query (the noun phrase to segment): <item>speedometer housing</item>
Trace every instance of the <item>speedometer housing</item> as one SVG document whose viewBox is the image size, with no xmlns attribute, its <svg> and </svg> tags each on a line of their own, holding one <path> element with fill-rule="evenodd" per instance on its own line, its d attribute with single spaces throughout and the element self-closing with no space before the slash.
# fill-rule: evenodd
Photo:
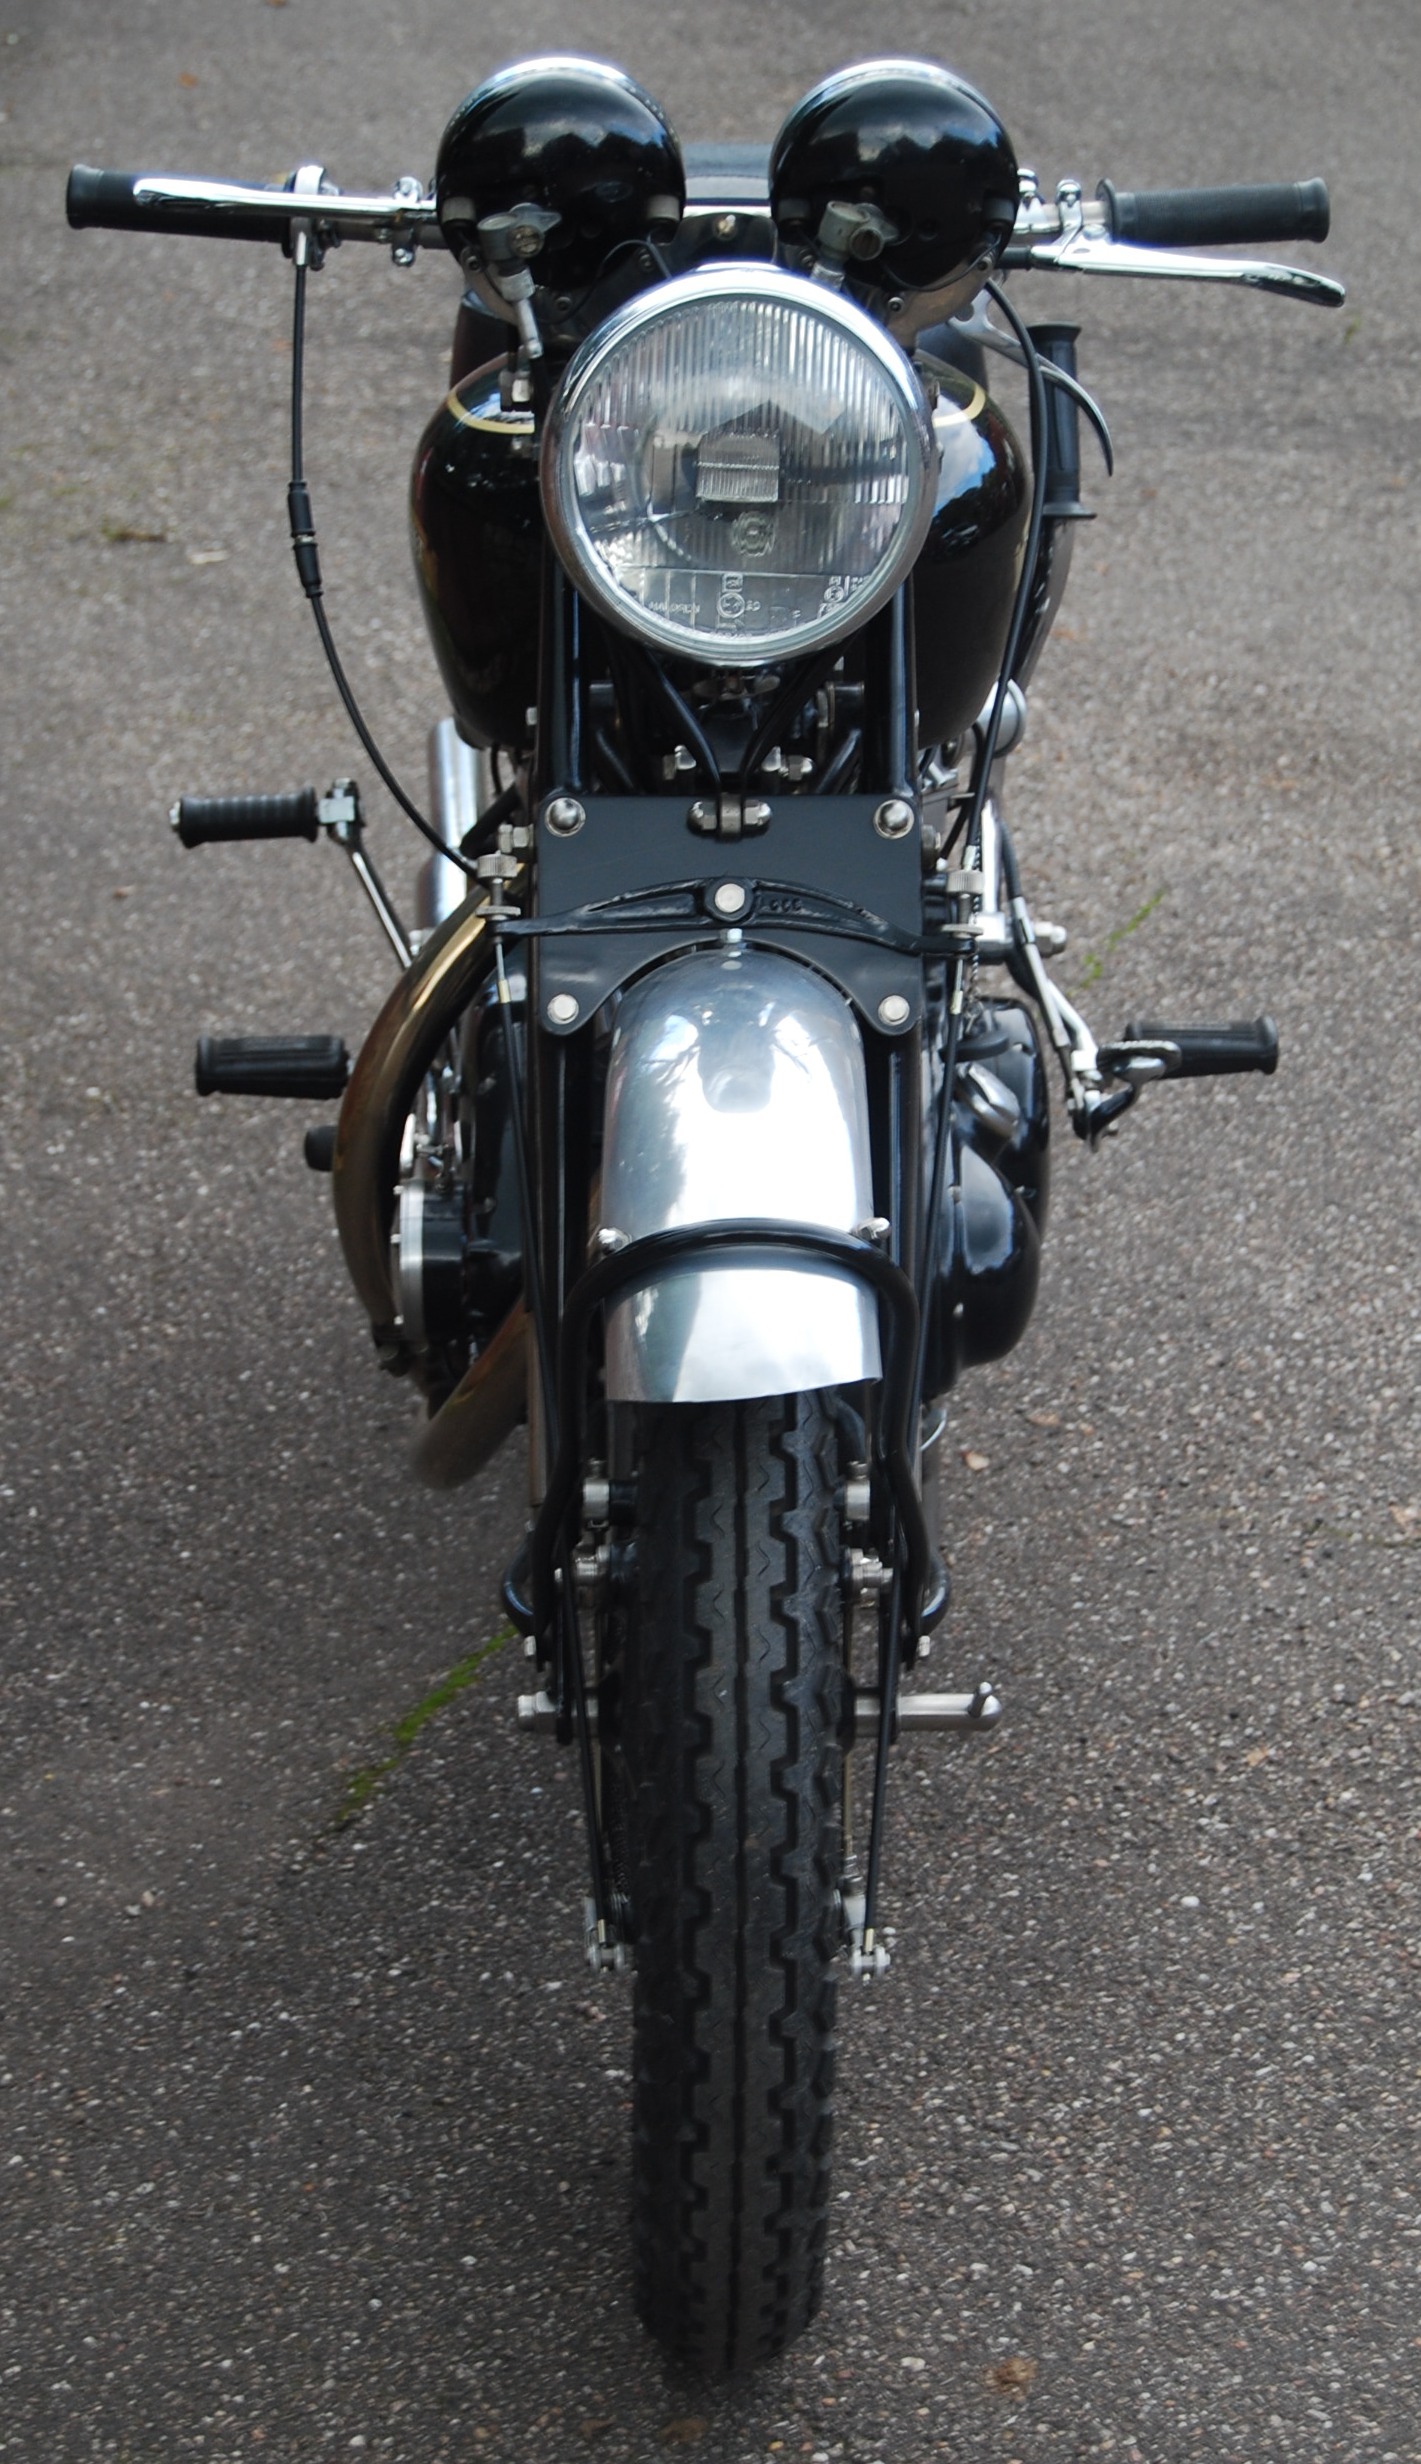
<svg viewBox="0 0 1421 2464">
<path fill-rule="evenodd" d="M 859 629 L 910 572 L 933 516 L 936 445 L 922 386 L 902 351 L 858 304 L 796 274 L 742 263 L 707 267 L 634 298 L 608 320 L 572 359 L 548 420 L 542 455 L 542 493 L 550 533 L 576 588 L 616 626 L 663 652 L 718 668 L 755 668 L 826 645 Z"/>
</svg>

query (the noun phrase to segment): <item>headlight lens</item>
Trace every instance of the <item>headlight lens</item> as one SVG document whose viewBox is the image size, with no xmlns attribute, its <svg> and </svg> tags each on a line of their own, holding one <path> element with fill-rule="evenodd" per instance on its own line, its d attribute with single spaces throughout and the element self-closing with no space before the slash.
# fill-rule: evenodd
<svg viewBox="0 0 1421 2464">
<path fill-rule="evenodd" d="M 573 358 L 549 423 L 543 458 L 543 492 L 552 537 L 577 586 L 618 625 L 662 649 L 722 666 L 754 665 L 812 649 L 851 632 L 886 600 L 913 563 L 932 515 L 935 450 L 930 422 L 911 368 L 896 344 L 854 303 L 777 268 L 711 267 L 640 296 L 615 315 Z"/>
</svg>

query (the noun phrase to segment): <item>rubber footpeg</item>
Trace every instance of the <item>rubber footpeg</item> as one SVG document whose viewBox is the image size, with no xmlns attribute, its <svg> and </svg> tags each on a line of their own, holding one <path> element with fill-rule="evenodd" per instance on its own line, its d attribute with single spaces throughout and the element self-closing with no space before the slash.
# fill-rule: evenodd
<svg viewBox="0 0 1421 2464">
<path fill-rule="evenodd" d="M 195 1083 L 199 1097 L 219 1093 L 322 1100 L 342 1094 L 349 1075 L 349 1056 L 342 1038 L 319 1035 L 315 1036 L 200 1038 L 196 1050 Z"/>
<path fill-rule="evenodd" d="M 249 794 L 215 798 L 185 796 L 173 807 L 170 819 L 181 844 L 187 849 L 202 844 L 298 837 L 314 842 L 319 832 L 318 801 L 315 790 L 309 786 L 295 793 L 270 795 Z"/>
<path fill-rule="evenodd" d="M 1169 1077 L 1194 1077 L 1255 1072 L 1270 1076 L 1276 1071 L 1280 1054 L 1276 1023 L 1266 1014 L 1251 1021 L 1235 1021 L 1215 1026 L 1184 1027 L 1143 1020 L 1130 1020 L 1124 1033 L 1129 1041 L 1172 1044 L 1179 1052 L 1179 1063 L 1166 1070 Z"/>
</svg>

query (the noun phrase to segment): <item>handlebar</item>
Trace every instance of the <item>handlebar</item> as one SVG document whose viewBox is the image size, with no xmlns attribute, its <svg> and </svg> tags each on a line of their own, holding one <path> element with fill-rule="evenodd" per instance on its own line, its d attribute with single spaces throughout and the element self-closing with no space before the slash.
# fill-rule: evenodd
<svg viewBox="0 0 1421 2464">
<path fill-rule="evenodd" d="M 214 181 L 149 172 L 110 171 L 77 164 L 70 172 L 65 199 L 70 226 L 287 243 L 294 221 L 308 226 L 324 247 L 348 237 L 404 248 L 445 245 L 434 200 L 412 176 L 398 181 L 390 194 L 341 194 L 312 167 L 318 186 L 307 189 Z"/>
<path fill-rule="evenodd" d="M 1118 191 L 1110 181 L 1101 181 L 1097 194 L 1104 204 L 1110 232 L 1115 239 L 1170 246 L 1236 245 L 1295 240 L 1325 241 L 1330 227 L 1330 203 L 1326 185 L 1320 178 L 1291 184 L 1254 184 L 1195 190 Z"/>
<path fill-rule="evenodd" d="M 166 201 L 152 200 L 138 193 L 148 175 L 95 168 L 80 164 L 71 169 L 66 192 L 67 220 L 74 229 L 94 227 L 128 231 L 158 231 L 176 235 L 203 236 L 214 234 L 239 239 L 279 241 L 284 235 L 284 222 L 276 217 L 223 211 L 219 217 L 211 205 L 180 210 Z"/>
<path fill-rule="evenodd" d="M 1061 180 L 1052 203 L 1040 197 L 1031 174 L 1023 174 L 1023 191 L 1012 235 L 1002 257 L 1003 270 L 1044 270 L 1235 283 L 1318 304 L 1338 305 L 1346 296 L 1342 285 L 1301 267 L 1183 254 L 1188 247 L 1284 239 L 1323 240 L 1331 222 L 1328 193 L 1322 180 L 1189 191 L 1118 191 L 1106 180 L 1094 201 L 1084 202 L 1079 181 Z M 412 175 L 398 180 L 389 194 L 341 194 L 316 165 L 306 165 L 281 187 L 202 180 L 153 172 L 127 173 L 78 165 L 70 173 L 66 208 L 71 226 L 269 241 L 314 255 L 348 237 L 387 244 L 398 263 L 411 263 L 417 247 L 445 245 L 435 200 Z"/>
</svg>

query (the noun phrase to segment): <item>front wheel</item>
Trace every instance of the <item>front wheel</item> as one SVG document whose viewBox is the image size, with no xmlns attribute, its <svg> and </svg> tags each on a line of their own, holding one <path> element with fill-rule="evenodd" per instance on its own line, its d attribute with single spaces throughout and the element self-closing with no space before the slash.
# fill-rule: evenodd
<svg viewBox="0 0 1421 2464">
<path fill-rule="evenodd" d="M 636 1427 L 636 1524 L 616 1689 L 618 1712 L 610 1778 L 625 1815 L 624 1859 L 636 1945 L 634 2235 L 638 2308 L 647 2327 L 679 2360 L 713 2375 L 746 2368 L 783 2350 L 815 2315 L 822 2288 L 831 2134 L 840 1841 L 842 1654 L 837 1435 L 826 1399 L 814 1393 L 775 1400 L 641 1408 Z"/>
</svg>

